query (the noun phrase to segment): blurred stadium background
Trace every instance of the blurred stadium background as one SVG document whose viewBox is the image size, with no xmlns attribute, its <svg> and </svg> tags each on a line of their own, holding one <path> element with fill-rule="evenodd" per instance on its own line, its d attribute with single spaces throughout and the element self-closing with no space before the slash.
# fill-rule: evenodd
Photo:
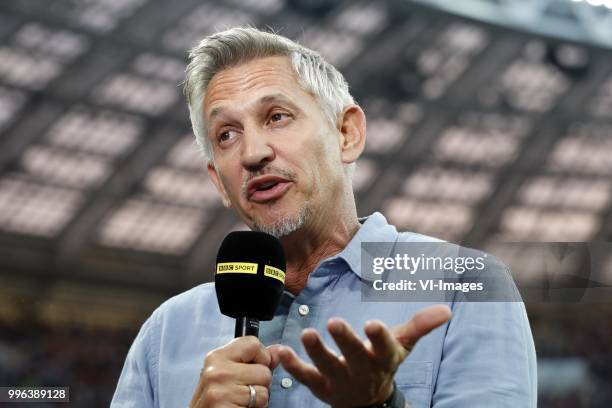
<svg viewBox="0 0 612 408">
<path fill-rule="evenodd" d="M 172 295 L 211 279 L 213 259 L 222 236 L 242 224 L 220 205 L 194 144 L 180 89 L 188 47 L 218 29 L 247 24 L 272 28 L 319 51 L 345 74 L 368 119 L 368 143 L 354 180 L 361 216 L 381 209 L 397 226 L 484 249 L 494 241 L 611 241 L 612 229 L 612 0 L 438 0 L 434 1 L 256 0 L 209 1 L 199 0 L 5 0 L 0 3 L 0 386 L 71 385 L 73 406 L 108 407 L 126 353 L 141 323 L 155 307 Z M 539 398 L 541 407 L 612 407 L 612 303 L 567 303 L 536 302 L 527 304 L 539 359 Z M 593 266 L 612 282 L 612 256 L 609 252 Z"/>
</svg>

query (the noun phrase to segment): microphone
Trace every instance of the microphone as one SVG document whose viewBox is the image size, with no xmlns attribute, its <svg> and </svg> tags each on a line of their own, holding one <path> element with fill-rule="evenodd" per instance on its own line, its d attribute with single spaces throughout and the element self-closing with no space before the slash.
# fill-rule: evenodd
<svg viewBox="0 0 612 408">
<path fill-rule="evenodd" d="M 259 322 L 272 319 L 280 301 L 284 287 L 286 263 L 284 251 L 277 237 L 262 232 L 248 231 L 234 231 L 227 235 L 221 244 L 216 259 L 215 286 L 218 301 L 221 313 L 225 315 L 236 319 L 235 337 L 251 335 L 258 336 L 259 330 Z"/>
</svg>

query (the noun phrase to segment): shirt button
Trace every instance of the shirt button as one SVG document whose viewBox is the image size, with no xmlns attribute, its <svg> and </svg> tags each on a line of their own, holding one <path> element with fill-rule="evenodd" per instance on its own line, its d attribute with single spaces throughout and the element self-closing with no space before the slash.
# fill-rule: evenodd
<svg viewBox="0 0 612 408">
<path fill-rule="evenodd" d="M 301 305 L 300 305 L 298 309 L 298 313 L 302 316 L 306 316 L 309 312 L 309 308 L 308 305 L 303 304 Z"/>
<path fill-rule="evenodd" d="M 285 377 L 286 378 L 282 378 L 281 383 L 281 387 L 287 389 L 291 387 L 293 382 L 291 378 Z"/>
</svg>

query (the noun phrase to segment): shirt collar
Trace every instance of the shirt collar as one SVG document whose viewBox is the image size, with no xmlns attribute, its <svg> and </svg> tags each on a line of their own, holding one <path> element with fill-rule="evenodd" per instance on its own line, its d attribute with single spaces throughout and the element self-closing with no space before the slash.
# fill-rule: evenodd
<svg viewBox="0 0 612 408">
<path fill-rule="evenodd" d="M 355 273 L 361 279 L 370 280 L 379 279 L 379 277 L 371 276 L 366 276 L 362 271 L 361 265 L 362 259 L 362 242 L 384 242 L 395 243 L 399 235 L 395 227 L 389 224 L 384 216 L 380 212 L 376 212 L 367 217 L 360 218 L 359 221 L 362 225 L 346 247 L 339 253 L 328 259 L 327 261 L 332 261 L 336 259 L 342 259 L 347 263 L 351 271 Z M 364 253 L 364 257 L 367 259 L 371 258 L 368 253 Z M 389 247 L 389 253 L 392 253 L 392 244 Z"/>
</svg>

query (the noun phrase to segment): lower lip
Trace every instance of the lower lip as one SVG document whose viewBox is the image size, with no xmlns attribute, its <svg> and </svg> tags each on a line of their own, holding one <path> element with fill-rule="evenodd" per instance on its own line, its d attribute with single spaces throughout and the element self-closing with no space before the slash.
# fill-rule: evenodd
<svg viewBox="0 0 612 408">
<path fill-rule="evenodd" d="M 291 182 L 280 182 L 270 189 L 266 190 L 262 190 L 256 191 L 251 195 L 250 200 L 258 203 L 262 203 L 280 198 L 289 189 Z"/>
</svg>

